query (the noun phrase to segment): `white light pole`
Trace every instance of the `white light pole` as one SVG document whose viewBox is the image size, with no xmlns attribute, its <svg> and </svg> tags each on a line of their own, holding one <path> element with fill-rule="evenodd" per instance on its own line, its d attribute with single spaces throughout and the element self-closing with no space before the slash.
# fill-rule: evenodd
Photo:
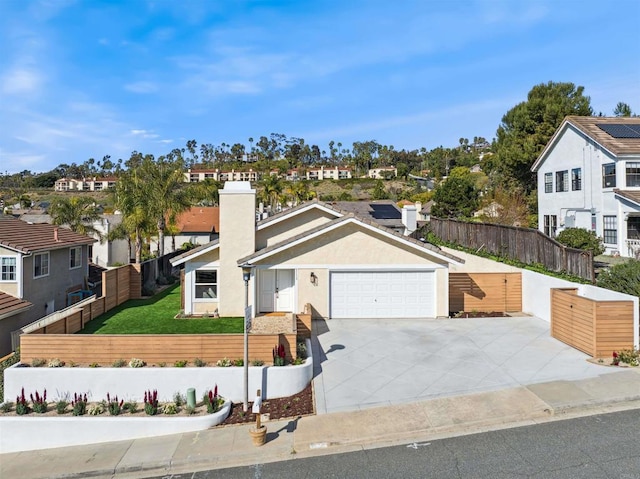
<svg viewBox="0 0 640 479">
<path fill-rule="evenodd" d="M 249 281 L 251 274 L 251 267 L 246 266 L 242 266 L 243 278 L 245 285 L 245 299 L 244 322 L 244 353 L 243 364 L 244 368 L 243 411 L 248 412 L 248 331 L 251 325 L 251 312 L 248 305 L 249 293 Z"/>
</svg>

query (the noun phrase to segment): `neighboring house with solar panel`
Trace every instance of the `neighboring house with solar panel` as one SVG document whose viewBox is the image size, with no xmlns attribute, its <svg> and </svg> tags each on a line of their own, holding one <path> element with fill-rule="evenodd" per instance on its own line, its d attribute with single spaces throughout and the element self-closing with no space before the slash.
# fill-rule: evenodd
<svg viewBox="0 0 640 479">
<path fill-rule="evenodd" d="M 537 174 L 539 230 L 553 237 L 564 228 L 578 227 L 594 231 L 602 238 L 607 254 L 636 257 L 640 254 L 640 118 L 636 117 L 587 117 L 569 116 L 564 120 L 531 168 Z"/>
</svg>

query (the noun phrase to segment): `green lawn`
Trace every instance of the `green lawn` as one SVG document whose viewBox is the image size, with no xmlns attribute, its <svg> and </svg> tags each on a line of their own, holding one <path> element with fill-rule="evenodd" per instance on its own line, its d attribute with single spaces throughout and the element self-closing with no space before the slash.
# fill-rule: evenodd
<svg viewBox="0 0 640 479">
<path fill-rule="evenodd" d="M 180 285 L 176 284 L 151 298 L 136 300 L 130 300 L 89 322 L 79 334 L 193 334 L 216 333 L 242 333 L 244 320 L 240 317 L 234 318 L 193 318 L 175 319 L 180 310 Z"/>
</svg>

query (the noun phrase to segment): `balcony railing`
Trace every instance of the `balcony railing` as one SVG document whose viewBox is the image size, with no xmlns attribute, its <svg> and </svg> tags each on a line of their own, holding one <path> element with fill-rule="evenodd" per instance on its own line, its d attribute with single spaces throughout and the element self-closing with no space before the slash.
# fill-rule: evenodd
<svg viewBox="0 0 640 479">
<path fill-rule="evenodd" d="M 639 259 L 640 257 L 640 239 L 627 239 L 626 242 L 628 252 L 628 256 L 634 258 Z"/>
</svg>

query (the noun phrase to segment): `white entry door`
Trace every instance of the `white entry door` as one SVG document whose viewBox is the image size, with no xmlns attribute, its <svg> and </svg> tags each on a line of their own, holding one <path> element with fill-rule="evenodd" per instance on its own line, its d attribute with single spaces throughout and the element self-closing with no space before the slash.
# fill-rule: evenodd
<svg viewBox="0 0 640 479">
<path fill-rule="evenodd" d="M 262 270 L 259 274 L 260 306 L 260 312 L 293 312 L 294 287 L 294 282 L 295 274 L 294 270 Z"/>
<path fill-rule="evenodd" d="M 436 290 L 435 271 L 345 271 L 343 272 L 331 272 L 330 289 L 330 310 L 331 318 L 430 318 L 435 317 Z"/>
</svg>

